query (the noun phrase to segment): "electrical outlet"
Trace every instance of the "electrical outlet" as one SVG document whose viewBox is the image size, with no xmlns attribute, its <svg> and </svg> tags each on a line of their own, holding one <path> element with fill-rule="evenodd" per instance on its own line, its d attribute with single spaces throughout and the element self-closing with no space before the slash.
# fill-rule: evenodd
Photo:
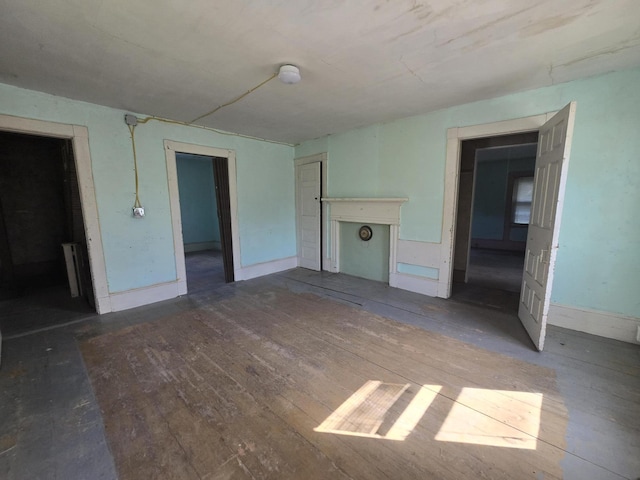
<svg viewBox="0 0 640 480">
<path fill-rule="evenodd" d="M 143 218 L 145 214 L 144 209 L 143 207 L 134 207 L 133 210 L 133 216 L 136 218 Z"/>
</svg>

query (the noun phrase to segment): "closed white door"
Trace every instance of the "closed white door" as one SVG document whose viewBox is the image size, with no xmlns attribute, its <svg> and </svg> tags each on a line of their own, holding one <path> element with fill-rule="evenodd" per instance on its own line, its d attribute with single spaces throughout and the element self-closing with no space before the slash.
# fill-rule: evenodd
<svg viewBox="0 0 640 480">
<path fill-rule="evenodd" d="M 321 265 L 321 161 L 297 166 L 296 171 L 297 209 L 297 229 L 299 265 L 304 268 L 320 271 Z"/>
<path fill-rule="evenodd" d="M 537 348 L 542 351 L 544 344 L 548 312 L 553 281 L 564 195 L 576 106 L 576 102 L 571 102 L 541 127 L 539 135 L 530 221 L 528 231 L 523 279 L 518 315 Z"/>
</svg>

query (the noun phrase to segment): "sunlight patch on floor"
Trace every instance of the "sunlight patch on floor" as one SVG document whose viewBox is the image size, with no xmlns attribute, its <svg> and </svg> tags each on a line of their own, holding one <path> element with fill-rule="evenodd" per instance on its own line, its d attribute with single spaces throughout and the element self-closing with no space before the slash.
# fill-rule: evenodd
<svg viewBox="0 0 640 480">
<path fill-rule="evenodd" d="M 461 392 L 436 436 L 436 440 L 441 441 L 535 450 L 540 427 L 540 419 L 543 395 L 539 393 L 468 388 L 463 388 Z"/>
<path fill-rule="evenodd" d="M 434 438 L 439 441 L 524 449 L 536 449 L 540 425 L 540 419 L 543 395 L 539 393 L 472 388 L 463 388 Z M 401 441 L 405 440 L 416 427 L 440 392 L 443 387 L 439 385 L 422 385 L 415 394 L 410 390 L 411 384 L 394 384 L 369 380 L 316 428 L 316 432 Z M 404 394 L 412 394 L 408 404 L 398 401 Z"/>
<path fill-rule="evenodd" d="M 409 388 L 411 384 L 393 384 L 370 380 L 366 383 L 339 407 L 320 425 L 313 430 L 319 432 L 402 441 L 408 436 L 418 423 L 442 387 L 435 385 L 428 385 L 421 387 L 410 403 L 398 416 L 386 433 L 380 433 L 380 429 L 389 413 L 391 408 L 401 396 Z"/>
</svg>

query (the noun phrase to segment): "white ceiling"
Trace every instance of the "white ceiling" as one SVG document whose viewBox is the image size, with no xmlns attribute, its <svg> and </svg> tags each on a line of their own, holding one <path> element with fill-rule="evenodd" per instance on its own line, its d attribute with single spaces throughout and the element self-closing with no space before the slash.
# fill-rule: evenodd
<svg viewBox="0 0 640 480">
<path fill-rule="evenodd" d="M 285 85 L 274 79 L 235 104 L 201 120 L 199 124 L 267 139 L 294 143 L 328 134 L 455 105 L 640 65 L 640 0 L 627 0 L 261 0 L 0 0 L 0 82 L 113 107 L 187 122 L 240 95 L 274 74 L 281 63 L 298 64 L 304 80 L 296 85 Z"/>
</svg>

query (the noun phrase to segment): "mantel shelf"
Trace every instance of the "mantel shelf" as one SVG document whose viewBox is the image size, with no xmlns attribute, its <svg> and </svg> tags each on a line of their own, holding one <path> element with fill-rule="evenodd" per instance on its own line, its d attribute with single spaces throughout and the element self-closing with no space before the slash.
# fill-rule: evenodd
<svg viewBox="0 0 640 480">
<path fill-rule="evenodd" d="M 409 200 L 407 198 L 322 198 L 322 201 L 330 204 L 330 217 L 332 221 L 361 222 L 368 222 L 380 224 L 395 225 L 399 225 L 400 221 L 400 209 L 402 204 Z"/>
</svg>

